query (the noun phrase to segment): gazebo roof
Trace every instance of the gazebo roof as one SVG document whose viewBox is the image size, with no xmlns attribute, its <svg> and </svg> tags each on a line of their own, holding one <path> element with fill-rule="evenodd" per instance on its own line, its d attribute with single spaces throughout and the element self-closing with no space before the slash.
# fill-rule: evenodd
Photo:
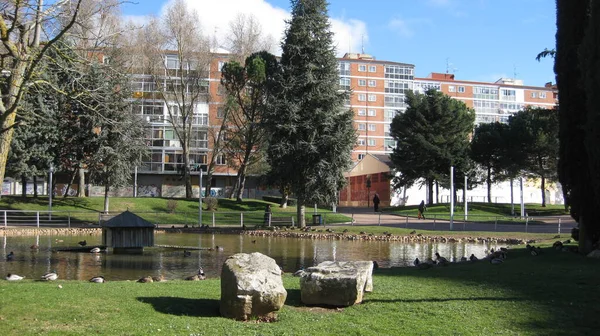
<svg viewBox="0 0 600 336">
<path fill-rule="evenodd" d="M 122 213 L 103 223 L 102 227 L 119 228 L 146 228 L 155 227 L 155 225 L 148 221 L 140 217 L 129 211 L 126 211 Z"/>
</svg>

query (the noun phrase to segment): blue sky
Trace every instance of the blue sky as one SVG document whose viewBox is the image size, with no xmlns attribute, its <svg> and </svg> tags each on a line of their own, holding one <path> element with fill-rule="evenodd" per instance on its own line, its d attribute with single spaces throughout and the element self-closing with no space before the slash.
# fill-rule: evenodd
<svg viewBox="0 0 600 336">
<path fill-rule="evenodd" d="M 346 51 L 360 52 L 363 45 L 365 51 L 380 60 L 410 63 L 416 65 L 416 76 L 425 77 L 431 72 L 453 72 L 457 79 L 480 81 L 494 81 L 501 77 L 515 77 L 524 80 L 526 85 L 542 86 L 547 82 L 555 82 L 552 59 L 547 59 L 537 62 L 534 57 L 545 48 L 553 48 L 555 44 L 555 2 L 550 0 L 341 0 L 330 0 L 329 12 L 337 38 L 338 51 L 341 56 Z M 289 13 L 290 4 L 289 0 L 185 0 L 199 12 L 200 19 L 205 25 L 205 31 L 222 39 L 235 12 L 251 13 L 257 17 L 263 26 L 263 30 L 279 42 L 284 26 L 283 21 Z M 169 0 L 138 0 L 138 4 L 128 4 L 123 9 L 124 14 L 135 18 L 149 14 L 159 15 Z"/>
</svg>

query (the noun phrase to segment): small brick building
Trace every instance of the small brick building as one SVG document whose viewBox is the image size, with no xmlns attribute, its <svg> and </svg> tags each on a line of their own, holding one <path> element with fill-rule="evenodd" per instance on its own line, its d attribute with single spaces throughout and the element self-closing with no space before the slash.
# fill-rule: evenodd
<svg viewBox="0 0 600 336">
<path fill-rule="evenodd" d="M 346 175 L 348 185 L 340 193 L 339 206 L 362 207 L 372 206 L 372 200 L 375 193 L 378 193 L 380 200 L 380 206 L 385 207 L 390 205 L 391 191 L 391 161 L 388 155 L 378 155 L 366 154 Z"/>
</svg>

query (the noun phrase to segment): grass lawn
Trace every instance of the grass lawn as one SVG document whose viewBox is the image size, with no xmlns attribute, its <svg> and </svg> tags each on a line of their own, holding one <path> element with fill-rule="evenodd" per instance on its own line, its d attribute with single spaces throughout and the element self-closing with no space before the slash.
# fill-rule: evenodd
<svg viewBox="0 0 600 336">
<path fill-rule="evenodd" d="M 74 335 L 89 334 L 114 335 L 339 335 L 593 335 L 600 327 L 600 307 L 597 303 L 600 293 L 600 261 L 566 252 L 560 252 L 547 247 L 538 257 L 531 256 L 524 248 L 511 250 L 505 263 L 496 266 L 485 262 L 458 264 L 424 270 L 413 268 L 378 269 L 374 274 L 374 292 L 366 294 L 363 304 L 336 310 L 302 306 L 300 300 L 299 279 L 284 274 L 284 284 L 288 292 L 286 304 L 280 313 L 278 321 L 273 323 L 239 322 L 220 317 L 218 312 L 220 293 L 219 278 L 198 282 L 170 281 L 163 283 L 142 284 L 133 282 L 112 282 L 98 284 L 76 281 L 39 282 L 30 280 L 11 282 L 0 280 L 0 335 Z"/>
<path fill-rule="evenodd" d="M 492 221 L 503 217 L 498 223 L 507 222 L 524 222 L 518 218 L 512 218 L 511 213 L 511 204 L 505 203 L 494 203 L 474 202 L 468 204 L 468 220 L 480 222 Z M 564 205 L 554 205 L 548 204 L 545 208 L 539 204 L 525 204 L 525 208 L 528 216 L 545 216 L 568 215 L 564 208 Z M 427 207 L 425 214 L 428 218 L 449 219 L 450 215 L 450 203 L 440 203 Z M 393 207 L 385 208 L 384 211 L 408 216 L 417 217 L 418 212 L 416 204 L 411 206 Z M 460 203 L 455 205 L 454 218 L 462 221 L 464 214 L 464 204 Z M 520 204 L 515 204 L 515 214 L 520 214 Z"/>
</svg>

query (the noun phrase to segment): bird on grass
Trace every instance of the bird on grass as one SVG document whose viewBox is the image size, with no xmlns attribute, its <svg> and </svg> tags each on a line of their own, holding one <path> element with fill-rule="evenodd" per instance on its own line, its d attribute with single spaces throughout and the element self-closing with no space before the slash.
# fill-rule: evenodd
<svg viewBox="0 0 600 336">
<path fill-rule="evenodd" d="M 83 247 L 87 245 L 87 241 L 85 240 L 78 242 L 78 246 L 79 245 Z"/>
<path fill-rule="evenodd" d="M 470 261 L 475 262 L 473 261 L 478 261 L 479 259 L 473 254 L 471 254 L 471 256 L 469 258 Z"/>
<path fill-rule="evenodd" d="M 469 260 L 464 256 L 462 257 L 461 257 L 460 261 L 463 262 L 465 262 Z"/>
<path fill-rule="evenodd" d="M 58 275 L 55 270 L 54 272 L 47 273 L 41 276 L 41 280 L 46 281 L 53 281 L 57 279 L 58 279 Z"/>
<path fill-rule="evenodd" d="M 12 274 L 10 273 L 6 276 L 6 280 L 9 281 L 16 281 L 21 280 L 25 277 L 24 276 L 20 276 L 16 274 Z"/>
<path fill-rule="evenodd" d="M 190 257 L 191 255 L 191 251 L 184 250 L 183 255 L 185 257 Z"/>
<path fill-rule="evenodd" d="M 417 258 L 413 261 L 413 264 L 414 266 L 418 266 L 420 264 L 420 260 Z"/>
<path fill-rule="evenodd" d="M 206 278 L 205 274 L 202 268 L 199 268 L 198 273 L 191 276 L 186 277 L 185 280 L 192 281 L 196 281 L 205 280 Z"/>
<path fill-rule="evenodd" d="M 145 276 L 147 277 L 143 277 L 137 280 L 138 283 L 150 283 L 154 282 L 152 277 L 150 276 Z"/>
<path fill-rule="evenodd" d="M 155 282 L 165 282 L 167 281 L 163 275 L 158 275 L 160 276 L 155 276 L 151 277 L 154 283 Z"/>
<path fill-rule="evenodd" d="M 100 253 L 101 251 L 101 249 L 99 247 L 95 247 L 91 249 L 90 252 L 91 253 Z"/>
<path fill-rule="evenodd" d="M 10 253 L 6 255 L 6 261 L 12 261 L 14 258 L 14 252 L 11 251 Z"/>
<path fill-rule="evenodd" d="M 379 265 L 377 261 L 373 261 L 373 268 L 374 270 L 378 270 L 379 269 Z"/>
<path fill-rule="evenodd" d="M 92 278 L 88 281 L 90 282 L 97 283 L 102 283 L 106 282 L 105 278 L 102 276 L 97 276 Z"/>
<path fill-rule="evenodd" d="M 437 251 L 435 254 L 437 263 L 440 264 L 447 264 L 448 262 L 448 260 L 444 257 L 440 256 L 440 255 Z"/>
</svg>

